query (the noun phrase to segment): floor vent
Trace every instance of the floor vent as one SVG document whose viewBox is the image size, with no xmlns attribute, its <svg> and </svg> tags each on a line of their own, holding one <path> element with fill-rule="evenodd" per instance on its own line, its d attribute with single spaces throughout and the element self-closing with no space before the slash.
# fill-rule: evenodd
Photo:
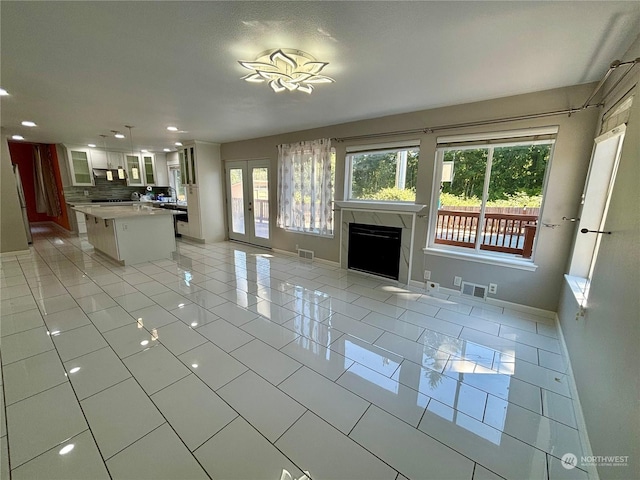
<svg viewBox="0 0 640 480">
<path fill-rule="evenodd" d="M 298 256 L 300 260 L 303 260 L 308 262 L 312 262 L 314 258 L 314 251 L 301 249 L 298 249 Z"/>
<path fill-rule="evenodd" d="M 470 296 L 477 298 L 486 299 L 487 295 L 488 288 L 487 286 L 475 284 L 467 282 L 462 282 L 461 291 L 462 295 Z"/>
</svg>

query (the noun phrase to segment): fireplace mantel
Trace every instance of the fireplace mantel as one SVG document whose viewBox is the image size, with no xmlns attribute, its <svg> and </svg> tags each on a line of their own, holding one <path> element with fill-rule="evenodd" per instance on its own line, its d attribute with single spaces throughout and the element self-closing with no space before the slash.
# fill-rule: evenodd
<svg viewBox="0 0 640 480">
<path fill-rule="evenodd" d="M 385 211 L 399 213 L 405 213 L 409 214 L 418 213 L 428 206 L 427 205 L 410 203 L 382 202 L 368 201 L 335 201 L 334 205 L 340 209 L 349 210 L 378 211 Z"/>
</svg>

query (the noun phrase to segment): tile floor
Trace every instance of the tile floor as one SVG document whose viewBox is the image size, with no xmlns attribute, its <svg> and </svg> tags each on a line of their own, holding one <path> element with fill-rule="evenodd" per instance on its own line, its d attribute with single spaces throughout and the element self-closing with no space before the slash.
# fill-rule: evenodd
<svg viewBox="0 0 640 480">
<path fill-rule="evenodd" d="M 229 242 L 203 245 L 180 242 L 177 258 L 123 267 L 95 253 L 85 239 L 40 226 L 30 255 L 2 258 L 0 295 L 1 301 L 2 418 L 0 437 L 2 478 L 127 479 L 150 478 L 281 479 L 525 479 L 587 478 L 586 471 L 564 469 L 559 459 L 566 453 L 582 454 L 563 358 L 552 320 L 459 297 L 422 294 L 383 280 L 356 274 L 320 263 L 302 264 L 295 258 Z"/>
</svg>

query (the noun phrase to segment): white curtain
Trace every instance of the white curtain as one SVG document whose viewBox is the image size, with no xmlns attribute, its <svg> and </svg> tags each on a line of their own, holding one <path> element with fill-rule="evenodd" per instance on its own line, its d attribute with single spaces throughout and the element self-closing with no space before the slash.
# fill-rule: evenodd
<svg viewBox="0 0 640 480">
<path fill-rule="evenodd" d="M 313 233 L 323 235 L 333 235 L 333 191 L 331 165 L 331 147 L 329 139 L 321 139 L 313 141 L 279 145 L 278 168 L 278 206 L 277 225 L 281 228 L 295 231 Z"/>
</svg>

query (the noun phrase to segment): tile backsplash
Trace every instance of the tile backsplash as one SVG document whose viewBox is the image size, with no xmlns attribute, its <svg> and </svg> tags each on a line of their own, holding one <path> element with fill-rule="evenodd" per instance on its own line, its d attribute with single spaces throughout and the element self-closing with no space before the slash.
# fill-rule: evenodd
<svg viewBox="0 0 640 480">
<path fill-rule="evenodd" d="M 151 193 L 156 196 L 161 193 L 168 194 L 168 187 L 153 186 L 151 192 L 147 192 L 146 186 L 127 186 L 124 182 L 112 181 L 108 181 L 103 178 L 95 178 L 95 186 L 90 187 L 70 186 L 64 188 L 65 201 L 72 202 L 89 201 L 93 199 L 114 199 L 129 200 L 132 193 L 137 192 L 141 194 Z M 85 190 L 89 191 L 89 196 L 84 195 Z"/>
</svg>

